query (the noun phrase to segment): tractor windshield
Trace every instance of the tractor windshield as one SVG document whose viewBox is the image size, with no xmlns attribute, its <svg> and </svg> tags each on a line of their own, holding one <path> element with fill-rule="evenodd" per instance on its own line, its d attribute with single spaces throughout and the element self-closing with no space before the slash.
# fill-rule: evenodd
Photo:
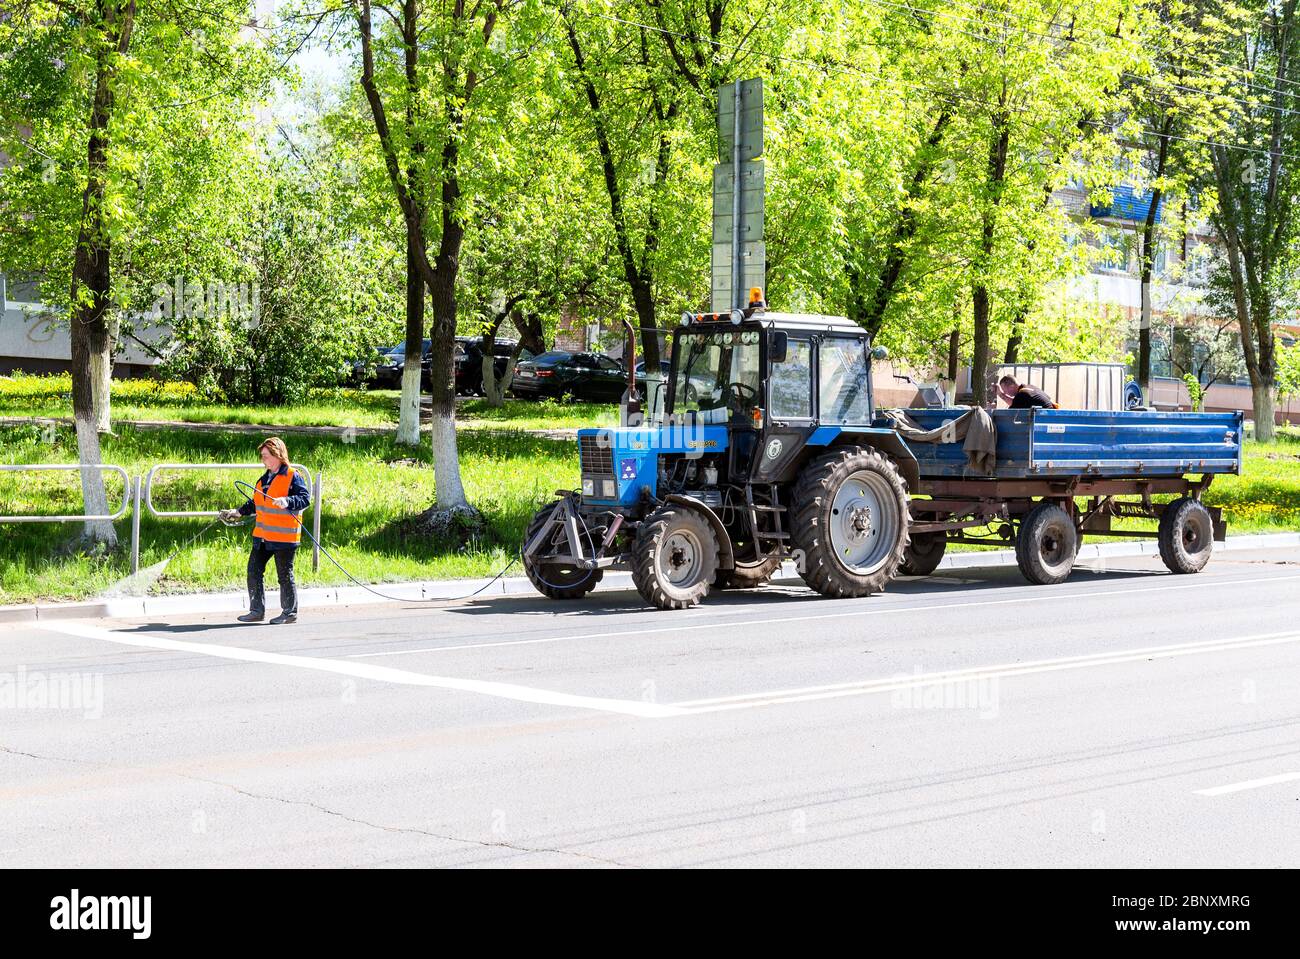
<svg viewBox="0 0 1300 959">
<path fill-rule="evenodd" d="M 677 335 L 672 387 L 674 412 L 728 410 L 739 413 L 759 404 L 760 368 L 760 333 L 755 330 L 734 330 L 721 332 L 684 332 Z"/>
</svg>

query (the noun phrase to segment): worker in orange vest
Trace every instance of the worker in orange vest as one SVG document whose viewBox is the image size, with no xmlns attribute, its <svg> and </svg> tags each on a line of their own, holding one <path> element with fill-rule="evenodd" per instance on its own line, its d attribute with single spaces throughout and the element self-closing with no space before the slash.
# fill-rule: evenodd
<svg viewBox="0 0 1300 959">
<path fill-rule="evenodd" d="M 241 622 L 252 623 L 265 619 L 264 571 L 269 561 L 274 558 L 279 581 L 281 612 L 270 624 L 296 623 L 297 609 L 294 563 L 301 536 L 301 524 L 298 518 L 311 504 L 311 493 L 304 478 L 290 466 L 286 445 L 282 439 L 274 437 L 265 440 L 258 448 L 265 471 L 257 483 L 254 497 L 236 509 L 222 511 L 221 519 L 232 522 L 242 516 L 255 515 L 252 546 L 247 567 L 247 580 L 250 610 L 237 618 Z"/>
</svg>

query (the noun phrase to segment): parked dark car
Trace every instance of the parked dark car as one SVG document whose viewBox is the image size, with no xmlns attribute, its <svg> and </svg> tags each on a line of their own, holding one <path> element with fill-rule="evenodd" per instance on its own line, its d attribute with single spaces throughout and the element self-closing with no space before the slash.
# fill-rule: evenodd
<svg viewBox="0 0 1300 959">
<path fill-rule="evenodd" d="M 622 364 L 604 355 L 592 353 L 574 353 L 563 351 L 548 351 L 527 361 L 518 363 L 510 389 L 512 394 L 521 398 L 557 398 L 565 396 L 592 402 L 618 402 L 627 388 L 627 373 Z"/>
<path fill-rule="evenodd" d="M 389 350 L 387 354 L 377 366 L 373 379 L 375 387 L 391 389 L 400 389 L 406 355 L 406 347 L 404 341 Z M 431 349 L 431 340 L 425 338 L 422 345 L 422 361 L 428 357 Z"/>
<path fill-rule="evenodd" d="M 358 387 L 373 384 L 377 366 L 384 363 L 393 347 L 377 347 L 371 356 L 344 364 L 342 370 L 351 385 Z"/>
<path fill-rule="evenodd" d="M 455 391 L 459 395 L 483 395 L 482 358 L 482 339 L 475 337 L 456 337 L 454 368 Z M 493 349 L 495 374 L 498 379 L 505 374 L 509 359 L 518 345 L 516 341 L 506 340 L 495 340 Z M 530 359 L 535 355 L 526 348 L 520 351 L 519 361 Z"/>
</svg>

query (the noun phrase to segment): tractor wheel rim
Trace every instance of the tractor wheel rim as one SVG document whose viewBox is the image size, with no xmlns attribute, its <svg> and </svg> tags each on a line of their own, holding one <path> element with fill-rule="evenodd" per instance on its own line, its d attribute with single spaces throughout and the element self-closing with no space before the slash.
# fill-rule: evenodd
<svg viewBox="0 0 1300 959">
<path fill-rule="evenodd" d="M 851 571 L 858 574 L 868 574 L 883 566 L 892 553 L 897 540 L 899 519 L 893 492 L 885 478 L 874 472 L 863 470 L 850 475 L 836 492 L 832 504 L 830 523 L 830 542 L 838 561 Z"/>
<path fill-rule="evenodd" d="M 1182 537 L 1183 545 L 1186 551 L 1193 554 L 1199 553 L 1203 549 L 1208 538 L 1205 534 L 1204 524 L 1200 516 L 1190 518 L 1184 525 Z"/>
<path fill-rule="evenodd" d="M 699 580 L 703 557 L 703 551 L 697 536 L 686 530 L 675 530 L 666 537 L 659 553 L 658 563 L 661 576 L 674 587 L 689 587 Z"/>
</svg>

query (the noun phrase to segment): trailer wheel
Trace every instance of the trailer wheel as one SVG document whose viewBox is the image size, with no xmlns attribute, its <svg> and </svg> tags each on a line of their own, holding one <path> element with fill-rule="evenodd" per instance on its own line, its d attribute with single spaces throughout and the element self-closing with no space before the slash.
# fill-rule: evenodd
<svg viewBox="0 0 1300 959">
<path fill-rule="evenodd" d="M 901 574 L 912 576 L 925 576 L 931 574 L 939 565 L 945 553 L 947 537 L 945 532 L 931 532 L 912 535 L 907 547 L 899 570 Z"/>
<path fill-rule="evenodd" d="M 551 599 L 562 600 L 582 598 L 600 582 L 603 576 L 602 569 L 586 570 L 572 565 L 539 563 L 524 556 L 522 561 L 526 575 L 539 593 Z M 540 509 L 530 522 L 523 541 L 526 545 L 542 527 L 556 507 L 552 504 Z M 568 550 L 567 540 L 562 530 L 555 529 L 548 545 Z M 588 547 L 592 546 L 588 536 Z"/>
<path fill-rule="evenodd" d="M 678 506 L 668 506 L 655 511 L 640 525 L 634 546 L 632 577 L 639 592 L 646 601 L 661 609 L 683 609 L 695 606 L 707 596 L 717 571 L 719 554 L 718 542 L 709 522 L 696 511 Z"/>
<path fill-rule="evenodd" d="M 781 556 L 772 554 L 761 561 L 749 562 L 737 560 L 733 570 L 720 570 L 716 573 L 713 584 L 715 589 L 745 589 L 756 588 L 767 584 L 781 565 Z"/>
<path fill-rule="evenodd" d="M 792 542 L 802 559 L 800 573 L 807 586 L 828 597 L 863 597 L 882 590 L 897 573 L 908 542 L 908 499 L 905 485 L 894 462 L 877 450 L 851 446 L 815 459 L 802 472 L 793 495 Z"/>
<path fill-rule="evenodd" d="M 1213 544 L 1213 524 L 1209 513 L 1199 501 L 1189 497 L 1182 497 L 1166 505 L 1161 515 L 1158 528 L 1158 545 L 1162 560 L 1170 571 L 1176 573 L 1197 573 L 1209 562 Z"/>
<path fill-rule="evenodd" d="M 1021 521 L 1016 541 L 1016 558 L 1021 572 L 1029 582 L 1038 585 L 1053 585 L 1065 581 L 1071 572 L 1077 552 L 1078 536 L 1072 519 L 1062 507 L 1052 502 L 1042 501 L 1033 507 Z"/>
</svg>

